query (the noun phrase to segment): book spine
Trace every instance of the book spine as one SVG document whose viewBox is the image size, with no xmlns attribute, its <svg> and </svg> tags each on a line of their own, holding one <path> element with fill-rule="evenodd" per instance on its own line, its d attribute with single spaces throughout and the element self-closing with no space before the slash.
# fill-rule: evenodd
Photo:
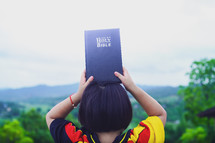
<svg viewBox="0 0 215 143">
<path fill-rule="evenodd" d="M 87 72 L 88 70 L 88 59 L 87 55 L 89 54 L 87 54 L 88 52 L 87 44 L 88 46 L 87 41 L 87 31 L 85 31 L 84 35 L 85 33 L 85 64 L 86 70 Z M 89 76 L 86 71 L 86 79 L 86 81 L 89 77 Z"/>
<path fill-rule="evenodd" d="M 120 52 L 120 57 L 121 61 L 120 59 L 121 64 L 120 65 L 121 67 L 120 68 L 122 71 L 119 71 L 119 73 L 121 73 L 123 75 L 123 69 L 122 56 L 122 51 L 121 42 L 120 33 L 120 29 L 116 29 L 118 30 L 119 38 Z M 121 81 L 120 82 L 121 84 Z"/>
</svg>

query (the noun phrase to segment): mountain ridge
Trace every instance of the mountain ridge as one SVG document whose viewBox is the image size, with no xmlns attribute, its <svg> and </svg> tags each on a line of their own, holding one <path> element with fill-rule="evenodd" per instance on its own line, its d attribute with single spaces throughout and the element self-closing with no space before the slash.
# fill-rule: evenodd
<svg viewBox="0 0 215 143">
<path fill-rule="evenodd" d="M 78 82 L 73 84 L 61 85 L 52 86 L 44 85 L 39 85 L 30 87 L 26 87 L 14 89 L 6 89 L 0 90 L 0 100 L 3 101 L 26 101 L 30 99 L 43 98 L 54 98 L 59 97 L 68 96 L 71 94 L 76 92 L 79 86 Z M 169 96 L 172 95 L 176 95 L 177 93 L 178 87 L 168 86 L 158 86 L 142 85 L 138 85 L 139 87 L 143 89 L 152 96 L 156 98 Z"/>
</svg>

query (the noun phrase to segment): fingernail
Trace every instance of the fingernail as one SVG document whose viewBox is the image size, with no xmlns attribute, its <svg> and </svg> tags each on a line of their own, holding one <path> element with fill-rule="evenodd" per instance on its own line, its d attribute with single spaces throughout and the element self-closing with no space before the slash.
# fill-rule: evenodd
<svg viewBox="0 0 215 143">
<path fill-rule="evenodd" d="M 113 73 L 117 76 L 118 73 L 116 71 Z"/>
</svg>

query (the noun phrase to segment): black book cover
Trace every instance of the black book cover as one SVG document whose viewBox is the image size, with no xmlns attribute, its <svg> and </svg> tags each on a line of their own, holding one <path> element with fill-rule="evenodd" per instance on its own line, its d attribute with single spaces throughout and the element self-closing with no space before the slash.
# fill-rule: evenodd
<svg viewBox="0 0 215 143">
<path fill-rule="evenodd" d="M 106 29 L 104 30 L 89 30 L 85 31 L 85 48 L 86 68 L 86 76 L 87 80 L 90 76 L 94 76 L 94 81 L 100 83 L 98 84 L 114 83 L 118 83 L 122 82 L 114 75 L 115 70 L 122 74 L 123 73 L 122 66 L 121 47 L 120 38 L 120 34 L 119 29 Z"/>
</svg>

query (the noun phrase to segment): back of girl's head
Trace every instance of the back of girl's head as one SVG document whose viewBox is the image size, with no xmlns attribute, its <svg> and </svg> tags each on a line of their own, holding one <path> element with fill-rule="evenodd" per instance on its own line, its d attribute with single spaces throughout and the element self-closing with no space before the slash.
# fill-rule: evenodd
<svg viewBox="0 0 215 143">
<path fill-rule="evenodd" d="M 122 129 L 126 129 L 130 122 L 132 118 L 132 109 L 130 101 L 126 92 L 124 88 L 119 84 L 108 84 L 104 86 L 99 86 L 98 84 L 94 83 L 89 85 L 88 85 L 83 94 L 79 109 L 79 120 L 82 125 L 83 126 L 88 129 L 94 132 L 103 132 L 114 131 Z"/>
</svg>

